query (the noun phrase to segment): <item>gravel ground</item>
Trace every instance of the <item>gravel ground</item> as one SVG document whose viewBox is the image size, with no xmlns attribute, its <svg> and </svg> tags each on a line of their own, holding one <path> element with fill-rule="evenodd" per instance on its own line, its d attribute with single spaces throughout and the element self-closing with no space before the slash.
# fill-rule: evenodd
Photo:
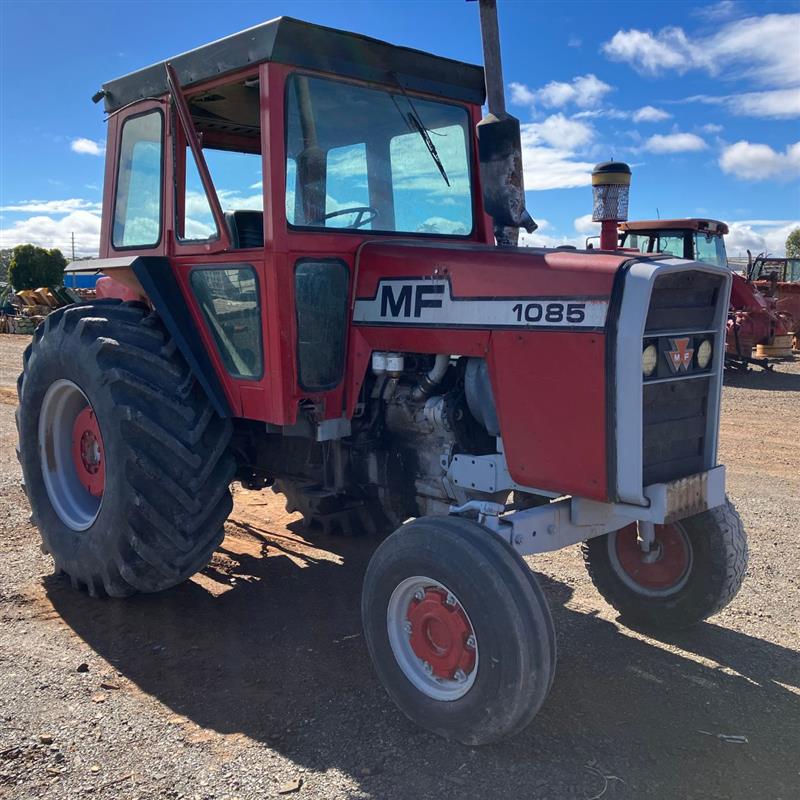
<svg viewBox="0 0 800 800">
<path fill-rule="evenodd" d="M 623 628 L 589 583 L 575 547 L 531 561 L 550 601 L 558 634 L 559 666 L 554 688 L 531 728 L 500 745 L 474 749 L 445 742 L 414 727 L 391 704 L 372 673 L 360 632 L 358 592 L 372 544 L 309 535 L 273 494 L 238 492 L 227 537 L 211 565 L 193 580 L 169 592 L 122 601 L 92 601 L 52 574 L 51 560 L 39 552 L 37 532 L 30 525 L 14 450 L 14 387 L 22 345 L 21 337 L 0 336 L 0 797 L 185 798 L 580 798 L 667 798 L 788 800 L 800 797 L 800 630 L 797 595 L 800 578 L 799 362 L 779 365 L 774 374 L 753 373 L 733 378 L 724 391 L 721 457 L 729 468 L 729 488 L 750 534 L 751 559 L 745 585 L 730 607 L 692 632 L 656 640 Z"/>
</svg>

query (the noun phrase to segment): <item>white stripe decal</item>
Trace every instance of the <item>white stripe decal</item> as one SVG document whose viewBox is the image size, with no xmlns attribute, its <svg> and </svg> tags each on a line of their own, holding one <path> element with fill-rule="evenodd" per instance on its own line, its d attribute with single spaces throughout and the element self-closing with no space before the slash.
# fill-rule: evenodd
<svg viewBox="0 0 800 800">
<path fill-rule="evenodd" d="M 376 297 L 369 299 L 360 298 L 355 301 L 354 323 L 369 324 L 486 328 L 508 327 L 533 328 L 583 328 L 594 329 L 604 327 L 608 308 L 608 300 L 582 297 L 492 298 L 452 298 L 449 280 L 433 279 L 391 279 L 380 281 Z"/>
</svg>

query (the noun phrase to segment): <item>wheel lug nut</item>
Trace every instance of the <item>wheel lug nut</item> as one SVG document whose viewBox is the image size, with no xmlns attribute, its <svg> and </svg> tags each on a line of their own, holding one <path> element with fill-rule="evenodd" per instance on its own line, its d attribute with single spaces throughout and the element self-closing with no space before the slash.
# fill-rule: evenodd
<svg viewBox="0 0 800 800">
<path fill-rule="evenodd" d="M 423 665 L 424 669 L 426 673 L 430 675 L 433 673 L 433 669 L 432 665 L 428 662 L 424 660 Z"/>
<path fill-rule="evenodd" d="M 470 634 L 466 641 L 466 647 L 470 648 L 471 649 L 475 649 L 476 645 L 476 640 L 474 635 Z"/>
<path fill-rule="evenodd" d="M 422 601 L 424 599 L 425 595 L 424 591 L 422 589 L 418 589 L 414 594 L 414 599 L 418 601 Z"/>
<path fill-rule="evenodd" d="M 449 606 L 455 606 L 457 601 L 454 595 L 450 593 L 448 593 L 445 599 L 445 604 Z"/>
<path fill-rule="evenodd" d="M 404 624 L 404 629 L 405 631 L 409 636 L 412 632 L 412 624 L 411 622 L 407 620 Z"/>
<path fill-rule="evenodd" d="M 453 677 L 458 682 L 464 682 L 467 677 L 464 671 L 460 669 L 456 670 Z"/>
</svg>

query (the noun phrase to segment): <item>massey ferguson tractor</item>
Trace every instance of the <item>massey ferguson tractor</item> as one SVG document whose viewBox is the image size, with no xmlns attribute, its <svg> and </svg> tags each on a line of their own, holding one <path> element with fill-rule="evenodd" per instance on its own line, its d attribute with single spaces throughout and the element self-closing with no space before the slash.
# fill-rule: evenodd
<svg viewBox="0 0 800 800">
<path fill-rule="evenodd" d="M 557 653 L 551 611 L 524 557 L 579 544 L 592 581 L 628 626 L 673 629 L 694 625 L 725 607 L 740 587 L 747 561 L 746 533 L 725 492 L 725 470 L 716 459 L 730 273 L 727 268 L 670 255 L 623 252 L 607 236 L 600 250 L 566 251 L 515 247 L 519 227 L 535 227 L 524 206 L 519 123 L 505 111 L 494 2 L 480 3 L 487 69 L 283 17 L 106 83 L 96 97 L 109 113 L 100 257 L 73 269 L 102 272 L 98 299 L 51 313 L 34 334 L 19 382 L 19 454 L 34 521 L 58 571 L 92 596 L 164 591 L 202 570 L 221 541 L 232 506 L 231 485 L 279 491 L 314 531 L 383 534 L 363 580 L 362 609 L 365 639 L 378 677 L 401 710 L 422 727 L 467 744 L 487 743 L 523 729 L 537 714 L 553 681 Z M 630 169 L 611 162 L 594 170 L 594 217 L 613 229 L 626 216 Z"/>
</svg>

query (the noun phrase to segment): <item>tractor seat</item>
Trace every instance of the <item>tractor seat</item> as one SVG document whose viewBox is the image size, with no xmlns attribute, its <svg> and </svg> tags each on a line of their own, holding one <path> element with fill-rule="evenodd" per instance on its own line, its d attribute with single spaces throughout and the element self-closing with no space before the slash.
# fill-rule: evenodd
<svg viewBox="0 0 800 800">
<path fill-rule="evenodd" d="M 224 218 L 230 235 L 231 245 L 234 249 L 261 248 L 264 246 L 263 219 L 263 212 L 255 210 L 237 210 L 230 212 L 224 212 Z"/>
</svg>

